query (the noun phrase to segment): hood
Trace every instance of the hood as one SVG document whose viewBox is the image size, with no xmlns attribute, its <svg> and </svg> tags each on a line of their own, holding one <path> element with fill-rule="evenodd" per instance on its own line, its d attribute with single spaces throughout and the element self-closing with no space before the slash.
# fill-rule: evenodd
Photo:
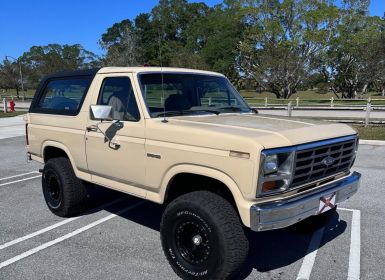
<svg viewBox="0 0 385 280">
<path fill-rule="evenodd" d="M 245 137 L 256 142 L 265 148 L 273 148 L 285 146 L 289 146 L 338 137 L 355 134 L 356 133 L 349 125 L 295 118 L 289 118 L 265 115 L 251 114 L 221 114 L 219 115 L 214 115 L 184 116 L 169 118 L 169 123 L 182 127 L 188 126 L 190 129 L 196 128 L 202 132 L 206 130 L 208 136 L 216 132 L 223 134 L 231 134 L 240 137 Z"/>
</svg>

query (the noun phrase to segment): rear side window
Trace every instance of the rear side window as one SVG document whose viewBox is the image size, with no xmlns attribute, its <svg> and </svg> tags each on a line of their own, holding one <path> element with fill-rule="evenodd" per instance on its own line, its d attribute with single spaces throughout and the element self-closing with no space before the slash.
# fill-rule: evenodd
<svg viewBox="0 0 385 280">
<path fill-rule="evenodd" d="M 42 93 L 35 104 L 33 111 L 37 112 L 58 114 L 69 115 L 76 115 L 79 111 L 84 99 L 86 93 L 91 82 L 89 78 L 64 78 L 62 79 L 52 79 L 47 82 Z"/>
</svg>

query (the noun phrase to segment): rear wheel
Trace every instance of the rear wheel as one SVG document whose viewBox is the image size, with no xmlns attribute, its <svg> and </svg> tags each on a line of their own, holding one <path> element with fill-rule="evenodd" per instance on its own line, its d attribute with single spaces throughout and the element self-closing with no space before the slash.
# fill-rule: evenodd
<svg viewBox="0 0 385 280">
<path fill-rule="evenodd" d="M 54 214 L 62 217 L 66 217 L 74 215 L 85 209 L 85 202 L 87 194 L 86 189 L 81 180 L 76 177 L 71 164 L 67 158 L 59 157 L 61 158 L 53 158 L 47 161 L 43 169 L 42 182 L 42 187 L 45 200 L 48 207 Z"/>
<path fill-rule="evenodd" d="M 177 198 L 168 205 L 163 215 L 161 225 L 161 238 L 163 249 L 169 262 L 176 273 L 183 279 L 230 279 L 235 276 L 248 254 L 248 241 L 244 233 L 240 220 L 233 206 L 225 199 L 215 194 L 203 191 L 189 193 Z"/>
</svg>

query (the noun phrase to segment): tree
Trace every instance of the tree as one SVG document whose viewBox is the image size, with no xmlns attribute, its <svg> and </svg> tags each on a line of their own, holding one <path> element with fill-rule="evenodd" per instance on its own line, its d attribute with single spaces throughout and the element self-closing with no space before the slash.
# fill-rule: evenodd
<svg viewBox="0 0 385 280">
<path fill-rule="evenodd" d="M 132 22 L 127 19 L 115 24 L 111 27 L 103 34 L 99 43 L 104 50 L 106 51 L 106 55 L 103 59 L 103 64 L 106 66 L 130 66 L 137 65 L 140 60 L 140 54 L 138 46 L 138 36 L 134 26 Z"/>
<path fill-rule="evenodd" d="M 379 35 L 378 28 L 379 23 L 376 18 L 367 16 L 369 1 L 353 0 L 343 1 L 343 5 L 340 10 L 340 18 L 336 30 L 336 36 L 332 40 L 326 59 L 324 60 L 325 64 L 322 71 L 331 89 L 337 97 L 348 98 L 357 98 L 361 88 L 361 93 L 365 92 L 373 77 L 377 62 L 376 53 L 377 46 L 375 45 Z"/>
<path fill-rule="evenodd" d="M 191 24 L 187 31 L 187 43 L 186 47 L 191 53 L 199 55 L 204 63 L 206 69 L 223 73 L 231 79 L 234 83 L 238 83 L 240 77 L 236 67 L 236 50 L 238 42 L 242 39 L 243 35 L 244 25 L 242 21 L 241 6 L 238 1 L 227 1 L 206 11 L 206 16 L 202 17 L 198 20 Z"/>
<path fill-rule="evenodd" d="M 142 41 L 145 47 L 149 45 L 151 49 L 150 56 L 146 57 L 149 62 L 158 65 L 170 66 L 191 67 L 188 60 L 182 60 L 180 54 L 190 55 L 196 58 L 196 66 L 202 65 L 199 52 L 195 52 L 187 46 L 188 39 L 191 26 L 196 22 L 198 22 L 207 16 L 211 9 L 205 3 L 189 3 L 185 0 L 160 0 L 158 5 L 153 8 L 147 22 L 145 30 L 149 30 L 148 25 L 152 30 L 145 40 Z M 149 42 L 152 36 L 154 42 Z M 162 61 L 160 61 L 160 52 L 162 57 Z M 143 18 L 139 22 L 144 23 Z"/>
<path fill-rule="evenodd" d="M 21 57 L 21 60 L 25 66 L 26 69 L 27 79 L 29 86 L 35 88 L 42 77 L 43 76 L 50 73 L 68 70 L 73 70 L 85 68 L 92 68 L 98 66 L 99 62 L 97 56 L 93 53 L 84 49 L 81 45 L 77 44 L 73 45 L 68 45 L 51 44 L 44 46 L 32 46 L 29 51 L 25 52 Z"/>
<path fill-rule="evenodd" d="M 13 88 L 17 90 L 16 91 L 17 98 L 19 98 L 19 94 L 21 83 L 20 78 L 19 67 L 16 62 L 11 62 L 5 58 L 2 63 L 0 65 L 0 88 L 5 89 L 9 89 Z"/>
<path fill-rule="evenodd" d="M 338 18 L 338 9 L 326 0 L 317 1 L 309 0 L 254 0 L 252 1 L 244 1 L 243 5 L 244 15 L 244 21 L 247 27 L 245 38 L 238 44 L 238 55 L 237 59 L 239 70 L 247 78 L 252 78 L 262 87 L 273 92 L 277 98 L 288 98 L 295 92 L 300 83 L 304 82 L 309 75 L 316 71 L 319 66 L 317 58 L 326 51 L 329 43 L 334 34 L 334 26 Z"/>
<path fill-rule="evenodd" d="M 381 93 L 381 96 L 385 96 L 385 31 L 385 27 L 382 27 L 381 34 L 381 36 L 374 42 L 374 46 L 378 46 L 375 48 L 375 52 L 372 52 L 373 56 L 376 56 L 377 61 L 374 75 L 372 80 L 372 84 L 374 89 Z M 385 16 L 382 20 L 382 25 L 384 26 Z"/>
<path fill-rule="evenodd" d="M 204 66 L 201 62 L 200 54 L 191 52 L 186 46 L 190 26 L 195 22 L 206 16 L 209 9 L 204 3 L 189 3 L 185 0 L 162 0 L 155 6 L 150 13 L 143 13 L 138 15 L 133 22 L 127 19 L 115 24 L 106 31 L 102 36 L 100 43 L 106 51 L 105 62 L 116 65 L 129 65 L 150 63 L 150 65 L 177 66 L 185 67 L 189 65 Z"/>
</svg>

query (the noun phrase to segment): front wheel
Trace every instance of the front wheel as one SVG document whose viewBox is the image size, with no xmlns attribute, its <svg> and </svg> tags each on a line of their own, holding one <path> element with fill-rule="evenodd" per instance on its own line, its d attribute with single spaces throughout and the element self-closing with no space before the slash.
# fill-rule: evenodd
<svg viewBox="0 0 385 280">
<path fill-rule="evenodd" d="M 162 245 L 163 249 L 168 260 L 174 271 L 183 279 L 230 279 L 236 275 L 247 256 L 248 252 L 248 241 L 244 233 L 240 220 L 233 206 L 225 199 L 215 194 L 205 191 L 197 191 L 180 196 L 168 205 L 163 215 L 160 229 Z"/>
</svg>

